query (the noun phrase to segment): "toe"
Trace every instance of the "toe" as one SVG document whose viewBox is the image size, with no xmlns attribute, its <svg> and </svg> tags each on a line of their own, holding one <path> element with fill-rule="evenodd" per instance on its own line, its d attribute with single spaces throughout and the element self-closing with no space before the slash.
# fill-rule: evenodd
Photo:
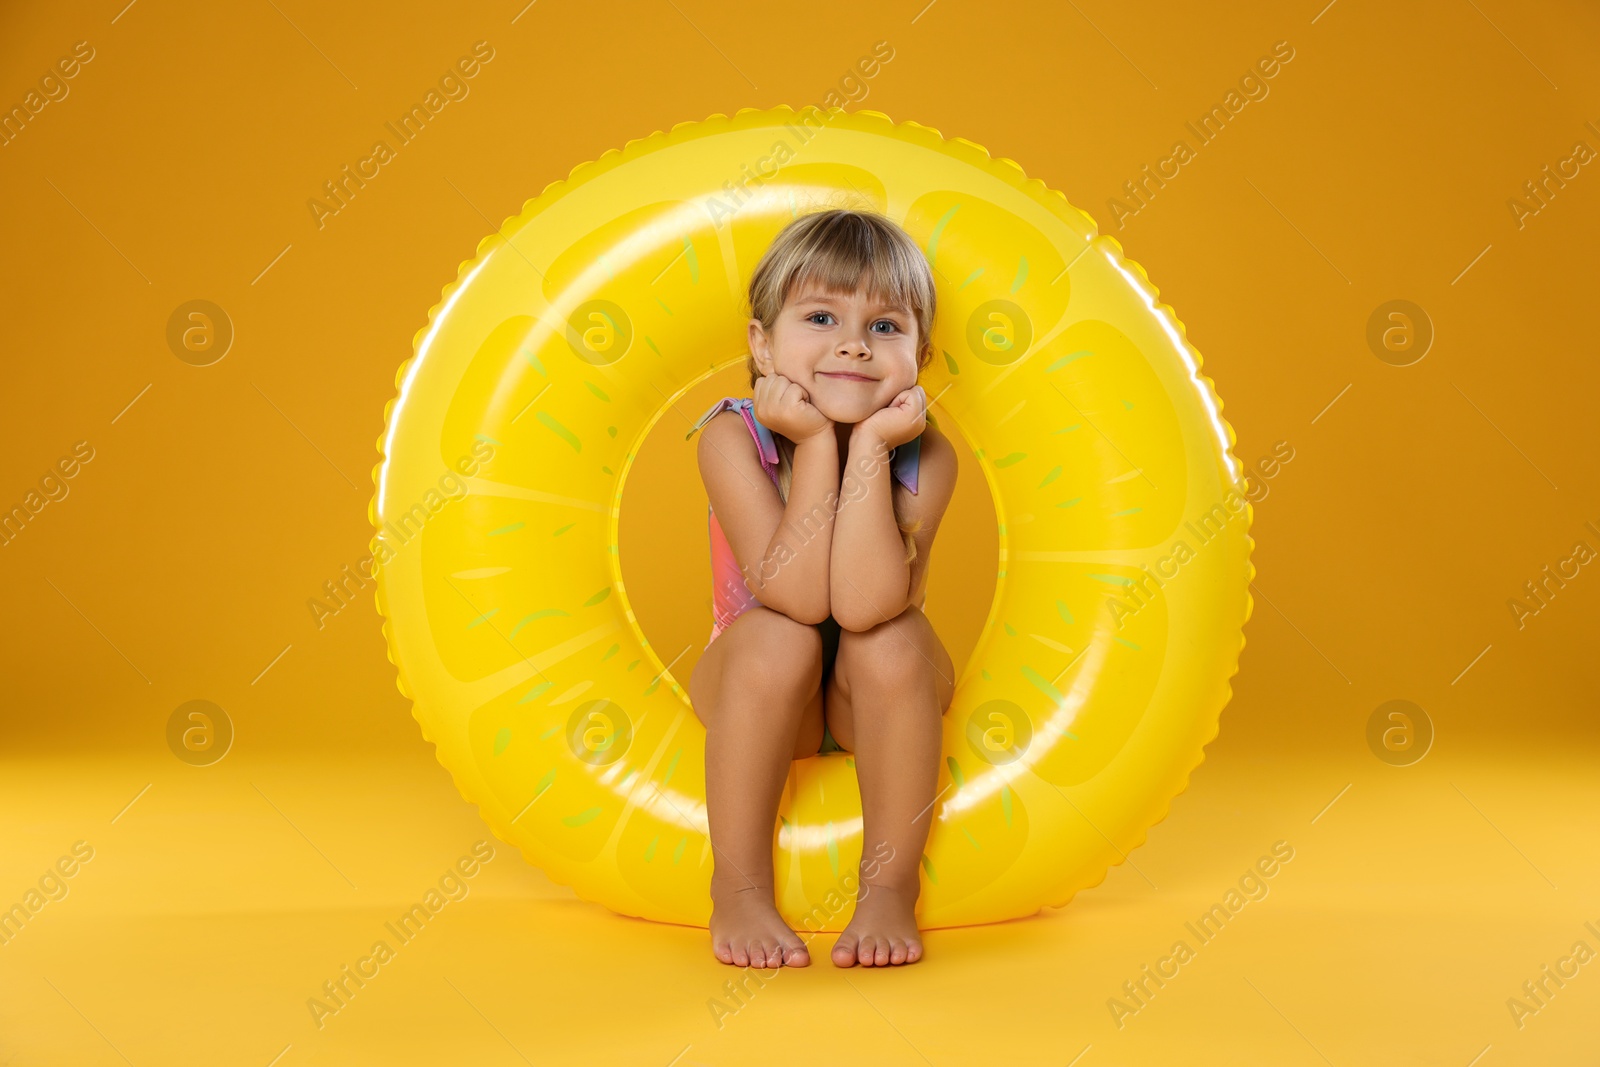
<svg viewBox="0 0 1600 1067">
<path fill-rule="evenodd" d="M 907 953 L 905 943 L 898 939 L 892 939 L 890 947 L 890 954 L 889 963 L 896 965 L 905 963 Z"/>
<path fill-rule="evenodd" d="M 885 966 L 889 964 L 890 956 L 890 949 L 888 940 L 884 938 L 879 938 L 875 944 L 875 959 L 874 961 L 876 966 Z"/>
<path fill-rule="evenodd" d="M 839 937 L 831 953 L 832 960 L 836 966 L 845 967 L 854 966 L 857 962 L 857 939 L 853 933 L 846 932 Z"/>
<path fill-rule="evenodd" d="M 857 959 L 862 965 L 873 966 L 875 957 L 875 940 L 871 935 L 862 936 L 858 944 Z"/>
<path fill-rule="evenodd" d="M 805 966 L 809 964 L 809 952 L 805 945 L 798 941 L 782 946 L 781 952 L 783 965 L 788 966 Z"/>
<path fill-rule="evenodd" d="M 736 943 L 731 946 L 733 964 L 741 968 L 750 966 L 750 955 L 747 944 L 742 943 Z"/>
<path fill-rule="evenodd" d="M 908 942 L 906 963 L 913 963 L 922 958 L 923 952 L 923 947 L 920 941 L 916 940 Z"/>
</svg>

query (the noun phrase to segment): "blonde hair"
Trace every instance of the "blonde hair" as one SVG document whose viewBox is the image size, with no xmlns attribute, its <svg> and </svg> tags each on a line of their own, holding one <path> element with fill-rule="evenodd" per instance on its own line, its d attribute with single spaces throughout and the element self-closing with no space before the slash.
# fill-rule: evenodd
<svg viewBox="0 0 1600 1067">
<path fill-rule="evenodd" d="M 830 209 L 802 216 L 789 223 L 773 241 L 754 270 L 749 287 L 750 313 L 770 336 L 789 295 L 798 288 L 814 282 L 827 293 L 855 293 L 865 275 L 870 295 L 889 304 L 907 307 L 915 320 L 918 338 L 917 367 L 919 374 L 933 358 L 932 332 L 936 308 L 936 294 L 931 269 L 920 247 L 898 224 L 874 212 L 846 209 Z M 793 474 L 794 443 L 780 434 L 773 434 L 779 455 L 779 495 L 786 504 Z M 891 504 L 906 550 L 907 563 L 918 555 L 913 536 L 922 524 L 902 521 L 891 476 Z M 761 376 L 753 354 L 746 359 L 752 390 Z"/>
</svg>

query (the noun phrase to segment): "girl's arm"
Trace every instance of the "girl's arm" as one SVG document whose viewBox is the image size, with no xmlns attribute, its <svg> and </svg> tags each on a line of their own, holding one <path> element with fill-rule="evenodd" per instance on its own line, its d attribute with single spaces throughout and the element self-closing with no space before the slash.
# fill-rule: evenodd
<svg viewBox="0 0 1600 1067">
<path fill-rule="evenodd" d="M 840 491 L 829 572 L 831 613 L 843 630 L 864 631 L 900 615 L 908 606 L 922 603 L 924 581 L 934 539 L 954 491 L 958 470 L 957 454 L 948 439 L 930 424 L 924 428 L 919 458 L 918 493 L 906 495 L 905 519 L 922 524 L 912 536 L 918 552 L 910 565 L 905 562 L 905 546 L 894 517 L 891 498 L 893 479 L 887 446 L 862 423 L 851 434 L 849 462 Z"/>
<path fill-rule="evenodd" d="M 750 588 L 761 604 L 811 626 L 822 622 L 829 616 L 828 576 L 835 509 L 839 485 L 838 443 L 832 428 L 800 441 L 795 448 L 788 503 L 783 502 L 760 462 L 748 430 L 738 412 L 722 412 L 702 429 L 697 448 L 699 467 L 712 508 Z"/>
</svg>

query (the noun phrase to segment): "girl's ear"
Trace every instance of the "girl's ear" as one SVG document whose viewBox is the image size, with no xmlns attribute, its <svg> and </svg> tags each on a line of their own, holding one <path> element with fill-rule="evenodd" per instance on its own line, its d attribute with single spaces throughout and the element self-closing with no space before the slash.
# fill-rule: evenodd
<svg viewBox="0 0 1600 1067">
<path fill-rule="evenodd" d="M 773 374 L 773 361 L 765 332 L 758 319 L 750 318 L 747 329 L 750 353 L 760 373 L 764 376 Z"/>
</svg>

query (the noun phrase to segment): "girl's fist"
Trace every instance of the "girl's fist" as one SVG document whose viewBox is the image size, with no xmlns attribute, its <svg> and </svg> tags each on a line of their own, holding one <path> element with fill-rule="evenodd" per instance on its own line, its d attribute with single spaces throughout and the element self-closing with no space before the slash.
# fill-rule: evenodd
<svg viewBox="0 0 1600 1067">
<path fill-rule="evenodd" d="M 757 421 L 797 444 L 808 438 L 832 429 L 833 423 L 810 403 L 808 394 L 800 385 L 776 373 L 760 377 L 754 385 L 754 413 Z"/>
<path fill-rule="evenodd" d="M 927 401 L 925 392 L 920 385 L 915 385 L 896 396 L 890 404 L 872 415 L 860 424 L 860 429 L 879 439 L 890 449 L 920 436 L 925 426 Z"/>
</svg>

